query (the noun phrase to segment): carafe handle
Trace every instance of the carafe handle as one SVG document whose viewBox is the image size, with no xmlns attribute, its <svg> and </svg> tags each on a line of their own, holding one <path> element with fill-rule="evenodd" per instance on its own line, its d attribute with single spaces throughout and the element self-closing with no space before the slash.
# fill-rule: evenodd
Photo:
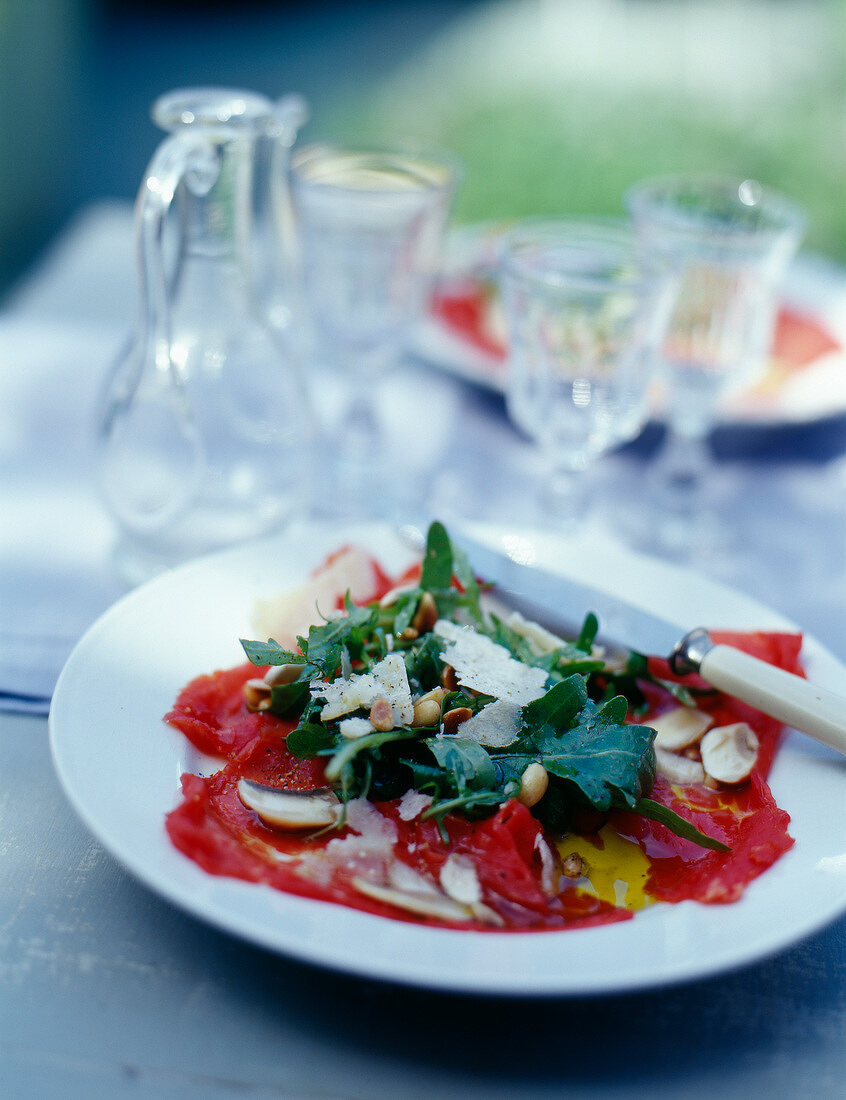
<svg viewBox="0 0 846 1100">
<path fill-rule="evenodd" d="M 165 227 L 178 186 L 188 176 L 194 193 L 203 194 L 210 190 L 217 178 L 219 167 L 213 143 L 205 137 L 186 130 L 172 133 L 161 142 L 148 166 L 143 185 L 136 200 L 136 242 L 139 270 L 140 306 L 139 331 L 147 333 L 152 341 L 156 361 L 160 366 L 169 362 L 171 338 L 169 281 L 165 263 L 164 246 Z"/>
</svg>

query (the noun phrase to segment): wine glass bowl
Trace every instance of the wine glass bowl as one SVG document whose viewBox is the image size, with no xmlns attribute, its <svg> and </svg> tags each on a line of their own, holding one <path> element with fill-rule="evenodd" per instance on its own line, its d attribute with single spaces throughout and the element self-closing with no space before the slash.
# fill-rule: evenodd
<svg viewBox="0 0 846 1100">
<path fill-rule="evenodd" d="M 638 265 L 633 237 L 624 225 L 608 221 L 561 218 L 518 223 L 504 238 L 500 272 L 509 346 L 506 398 L 508 411 L 515 424 L 539 445 L 549 470 L 541 485 L 539 505 L 546 522 L 563 529 L 574 527 L 587 512 L 584 473 L 600 456 L 638 435 L 649 414 L 650 371 L 661 323 L 662 282 L 644 273 Z"/>
</svg>

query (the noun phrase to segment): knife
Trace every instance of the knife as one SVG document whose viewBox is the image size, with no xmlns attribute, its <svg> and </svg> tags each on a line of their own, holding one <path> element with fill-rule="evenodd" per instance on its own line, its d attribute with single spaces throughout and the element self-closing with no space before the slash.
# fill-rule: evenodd
<svg viewBox="0 0 846 1100">
<path fill-rule="evenodd" d="M 604 626 L 601 636 L 618 641 L 625 638 L 625 646 L 645 655 L 667 657 L 674 672 L 681 675 L 695 672 L 713 687 L 744 702 L 846 755 L 846 698 L 723 643 L 715 643 L 704 626 L 688 630 L 599 589 L 525 563 L 461 534 L 451 536 L 453 543 L 466 553 L 476 575 L 497 589 L 510 604 L 530 618 L 551 625 L 550 615 L 564 623 L 569 615 L 580 616 L 577 626 L 572 619 L 567 625 L 577 630 L 585 615 L 592 611 Z"/>
</svg>

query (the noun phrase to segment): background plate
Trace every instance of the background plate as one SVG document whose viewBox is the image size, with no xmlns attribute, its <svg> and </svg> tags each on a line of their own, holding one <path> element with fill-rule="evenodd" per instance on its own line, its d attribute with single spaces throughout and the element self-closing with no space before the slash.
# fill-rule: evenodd
<svg viewBox="0 0 846 1100">
<path fill-rule="evenodd" d="M 384 526 L 302 525 L 275 539 L 204 558 L 168 573 L 127 595 L 98 620 L 75 648 L 58 681 L 49 718 L 54 763 L 68 798 L 90 830 L 123 865 L 150 888 L 195 916 L 265 948 L 351 973 L 430 988 L 496 994 L 579 995 L 615 992 L 689 980 L 757 960 L 815 931 L 846 910 L 846 873 L 828 873 L 818 866 L 824 857 L 846 857 L 846 760 L 793 732 L 786 740 L 770 779 L 776 799 L 791 815 L 795 847 L 749 888 L 742 901 L 728 906 L 656 905 L 626 922 L 597 928 L 551 933 L 475 933 L 426 928 L 284 894 L 264 887 L 207 875 L 170 845 L 163 827 L 165 814 L 179 801 L 179 774 L 202 763 L 184 739 L 161 721 L 183 684 L 198 674 L 241 662 L 240 637 L 249 635 L 252 603 L 301 581 L 332 549 L 353 540 L 375 553 L 389 570 L 398 570 L 414 556 L 392 530 Z M 563 542 L 530 532 L 478 525 L 467 533 L 496 545 L 520 545 L 542 565 L 624 596 L 640 607 L 659 606 L 666 617 L 682 622 L 734 628 L 794 629 L 785 619 L 737 592 L 591 537 Z M 812 639 L 805 639 L 808 674 L 835 691 L 846 679 L 846 669 Z"/>
</svg>

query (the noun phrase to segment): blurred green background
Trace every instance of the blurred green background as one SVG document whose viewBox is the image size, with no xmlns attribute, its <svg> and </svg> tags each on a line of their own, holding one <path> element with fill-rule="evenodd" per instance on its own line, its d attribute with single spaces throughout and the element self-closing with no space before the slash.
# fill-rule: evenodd
<svg viewBox="0 0 846 1100">
<path fill-rule="evenodd" d="M 810 216 L 806 247 L 846 262 L 846 0 L 334 0 L 243 0 L 239 4 L 176 0 L 0 0 L 0 148 L 0 292 L 7 290 L 78 208 L 100 198 L 133 199 L 160 135 L 148 118 L 151 99 L 176 85 L 237 84 L 274 96 L 297 90 L 311 101 L 312 120 L 302 136 L 416 137 L 446 146 L 463 158 L 467 171 L 455 214 L 460 222 L 549 213 L 620 213 L 622 192 L 636 179 L 669 170 L 721 170 L 757 178 L 803 202 Z"/>
<path fill-rule="evenodd" d="M 806 246 L 846 262 L 846 5 L 840 0 L 550 0 L 517 0 L 486 5 L 468 13 L 398 72 L 386 76 L 338 117 L 339 130 L 360 122 L 374 132 L 408 130 L 458 151 L 469 169 L 456 214 L 463 221 L 518 214 L 620 212 L 624 189 L 643 176 L 673 171 L 721 171 L 755 178 L 786 192 L 806 206 L 811 216 Z"/>
</svg>

